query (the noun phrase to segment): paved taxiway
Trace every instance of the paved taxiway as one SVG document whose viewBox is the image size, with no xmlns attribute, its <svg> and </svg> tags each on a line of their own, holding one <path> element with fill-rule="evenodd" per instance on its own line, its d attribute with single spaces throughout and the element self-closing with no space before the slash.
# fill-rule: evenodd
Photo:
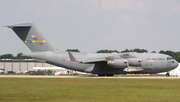
<svg viewBox="0 0 180 102">
<path fill-rule="evenodd" d="M 159 76 L 118 76 L 108 77 L 104 77 L 90 76 L 50 76 L 36 75 L 0 75 L 0 78 L 120 78 L 135 79 L 180 79 L 180 77 L 173 77 Z"/>
</svg>

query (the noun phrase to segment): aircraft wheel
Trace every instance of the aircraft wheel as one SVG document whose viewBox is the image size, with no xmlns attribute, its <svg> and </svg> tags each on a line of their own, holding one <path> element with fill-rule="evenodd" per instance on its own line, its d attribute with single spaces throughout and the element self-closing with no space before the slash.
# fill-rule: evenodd
<svg viewBox="0 0 180 102">
<path fill-rule="evenodd" d="M 165 75 L 168 77 L 171 75 L 168 73 Z"/>
</svg>

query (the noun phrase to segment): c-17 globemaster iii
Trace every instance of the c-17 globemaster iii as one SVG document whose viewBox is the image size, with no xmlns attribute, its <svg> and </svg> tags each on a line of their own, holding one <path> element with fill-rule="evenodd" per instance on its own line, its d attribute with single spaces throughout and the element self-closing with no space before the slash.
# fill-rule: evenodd
<svg viewBox="0 0 180 102">
<path fill-rule="evenodd" d="M 115 74 L 137 73 L 152 73 L 167 72 L 177 67 L 178 66 L 178 62 L 171 57 L 171 56 L 163 54 L 149 53 L 90 53 L 68 52 L 59 52 L 54 49 L 51 45 L 42 35 L 37 29 L 33 23 L 22 23 L 20 24 L 8 25 L 7 27 L 12 29 L 17 35 L 27 46 L 32 52 L 33 53 L 28 54 L 24 54 L 24 56 L 39 60 L 45 61 L 47 63 L 62 67 L 73 70 L 90 73 L 96 74 L 99 76 L 112 76 Z"/>
</svg>

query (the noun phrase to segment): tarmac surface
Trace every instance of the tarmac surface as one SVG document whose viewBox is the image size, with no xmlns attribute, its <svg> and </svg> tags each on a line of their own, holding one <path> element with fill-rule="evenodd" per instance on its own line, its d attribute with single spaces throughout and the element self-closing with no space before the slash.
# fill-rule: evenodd
<svg viewBox="0 0 180 102">
<path fill-rule="evenodd" d="M 125 79 L 123 78 L 132 79 L 180 79 L 180 77 L 173 77 L 159 76 L 114 76 L 110 77 L 112 76 L 108 77 L 104 76 L 103 77 L 93 76 L 55 76 L 49 75 L 51 76 L 43 75 L 0 75 L 0 78 L 120 78 Z"/>
</svg>

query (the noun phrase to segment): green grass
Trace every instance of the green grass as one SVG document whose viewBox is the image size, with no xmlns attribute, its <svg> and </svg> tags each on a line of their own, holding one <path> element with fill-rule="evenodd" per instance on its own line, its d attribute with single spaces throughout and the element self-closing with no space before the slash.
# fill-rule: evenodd
<svg viewBox="0 0 180 102">
<path fill-rule="evenodd" d="M 29 102 L 27 101 L 36 102 L 180 102 L 180 80 L 178 79 L 120 79 L 90 78 L 35 78 L 0 78 L 0 102 Z"/>
</svg>

